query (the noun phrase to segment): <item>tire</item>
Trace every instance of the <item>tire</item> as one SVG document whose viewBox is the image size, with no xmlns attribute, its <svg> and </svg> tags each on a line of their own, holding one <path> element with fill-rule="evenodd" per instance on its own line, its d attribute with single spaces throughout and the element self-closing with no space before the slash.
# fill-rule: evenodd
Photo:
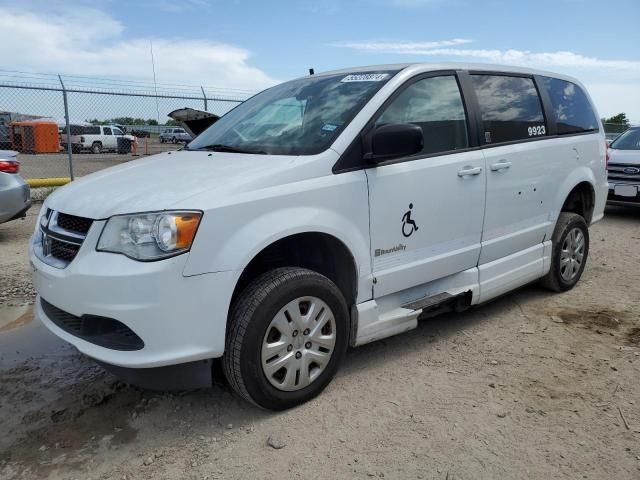
<svg viewBox="0 0 640 480">
<path fill-rule="evenodd" d="M 172 143 L 175 144 L 177 143 L 177 141 L 176 137 L 172 137 Z"/>
<path fill-rule="evenodd" d="M 164 140 L 161 136 L 160 139 L 160 143 L 164 143 Z"/>
<path fill-rule="evenodd" d="M 344 298 L 337 286 L 326 277 L 310 270 L 293 267 L 285 267 L 272 270 L 255 279 L 238 297 L 231 308 L 224 355 L 222 360 L 224 373 L 234 391 L 243 398 L 263 408 L 273 410 L 284 410 L 303 403 L 317 396 L 330 382 L 339 368 L 348 347 L 349 321 L 348 308 Z M 287 309 L 292 312 L 290 305 L 297 305 L 300 322 L 307 316 L 307 323 L 296 323 L 292 314 L 288 317 L 281 312 Z M 273 333 L 280 334 L 274 323 L 286 325 L 290 332 L 272 339 Z M 262 359 L 274 354 L 265 348 L 271 341 L 280 350 L 273 359 Z M 325 352 L 322 343 L 333 334 L 333 347 Z M 324 365 L 314 364 L 314 359 L 321 355 L 326 357 L 321 361 Z M 271 365 L 271 375 L 265 373 Z M 305 301 L 309 309 L 304 313 Z M 280 370 L 276 370 L 285 359 Z"/>
<path fill-rule="evenodd" d="M 552 238 L 551 270 L 541 279 L 540 284 L 546 288 L 556 292 L 563 292 L 572 289 L 578 282 L 585 268 L 589 250 L 589 233 L 587 224 L 584 218 L 578 214 L 567 212 L 561 212 L 558 219 Z M 581 249 L 575 250 L 577 243 L 568 238 L 571 234 L 575 234 L 574 238 L 578 237 L 577 232 L 581 232 L 583 240 Z M 580 250 L 583 254 L 580 259 Z M 578 257 L 580 260 L 578 265 Z"/>
<path fill-rule="evenodd" d="M 92 145 L 91 150 L 93 154 L 100 154 L 102 150 L 102 144 L 99 142 L 94 142 Z"/>
</svg>

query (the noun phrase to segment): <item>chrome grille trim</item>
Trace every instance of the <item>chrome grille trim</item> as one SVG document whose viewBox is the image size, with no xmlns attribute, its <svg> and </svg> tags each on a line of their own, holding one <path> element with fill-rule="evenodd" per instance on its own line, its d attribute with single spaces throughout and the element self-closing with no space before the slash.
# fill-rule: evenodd
<svg viewBox="0 0 640 480">
<path fill-rule="evenodd" d="M 86 235 L 60 227 L 58 223 L 59 212 L 48 209 L 41 218 L 39 228 L 37 233 L 34 237 L 34 253 L 43 262 L 55 268 L 64 269 L 73 261 L 81 247 L 86 237 Z M 84 222 L 89 222 L 89 230 L 92 220 L 76 217 Z M 68 217 L 73 218 L 75 217 L 65 214 Z"/>
<path fill-rule="evenodd" d="M 616 163 L 608 163 L 608 182 L 614 184 L 640 184 L 640 164 Z M 637 173 L 634 173 L 633 170 L 637 170 Z"/>
</svg>

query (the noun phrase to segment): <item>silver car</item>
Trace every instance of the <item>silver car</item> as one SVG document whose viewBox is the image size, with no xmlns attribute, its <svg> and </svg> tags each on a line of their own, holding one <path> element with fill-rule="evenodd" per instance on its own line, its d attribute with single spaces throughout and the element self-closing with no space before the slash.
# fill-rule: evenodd
<svg viewBox="0 0 640 480">
<path fill-rule="evenodd" d="M 631 127 L 619 136 L 610 144 L 609 149 L 608 177 L 609 187 L 608 204 L 627 206 L 640 207 L 640 127 Z"/>
<path fill-rule="evenodd" d="M 162 132 L 159 137 L 161 143 L 170 142 L 172 143 L 187 142 L 191 141 L 192 139 L 191 135 L 183 128 L 169 128 Z"/>
<path fill-rule="evenodd" d="M 19 163 L 16 158 L 18 152 L 6 150 L 0 150 L 0 224 L 24 216 L 31 205 L 30 188 L 19 175 Z"/>
</svg>

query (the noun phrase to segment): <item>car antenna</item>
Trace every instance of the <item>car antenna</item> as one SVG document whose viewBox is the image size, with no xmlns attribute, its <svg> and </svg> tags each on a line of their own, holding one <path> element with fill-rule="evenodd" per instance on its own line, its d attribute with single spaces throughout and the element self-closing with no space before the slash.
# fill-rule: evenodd
<svg viewBox="0 0 640 480">
<path fill-rule="evenodd" d="M 309 75 L 314 75 L 315 71 L 314 73 L 314 68 L 309 68 Z"/>
</svg>

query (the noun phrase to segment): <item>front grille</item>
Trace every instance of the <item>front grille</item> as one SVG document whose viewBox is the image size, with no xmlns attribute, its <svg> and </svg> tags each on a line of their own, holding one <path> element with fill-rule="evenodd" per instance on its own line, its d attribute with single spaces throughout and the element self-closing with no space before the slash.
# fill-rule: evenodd
<svg viewBox="0 0 640 480">
<path fill-rule="evenodd" d="M 608 182 L 616 184 L 625 183 L 640 184 L 640 164 L 615 164 L 609 163 L 608 168 Z"/>
<path fill-rule="evenodd" d="M 57 326 L 68 333 L 89 342 L 102 347 L 120 351 L 134 351 L 144 349 L 144 342 L 135 332 L 118 320 L 100 316 L 90 315 L 75 316 L 49 303 L 41 297 L 40 301 L 42 309 L 46 316 Z"/>
<path fill-rule="evenodd" d="M 40 237 L 36 242 L 35 248 L 36 254 L 42 261 L 57 268 L 65 268 L 68 264 L 72 262 L 78 253 L 93 222 L 93 220 L 86 218 L 67 214 L 51 210 L 47 210 L 40 223 Z"/>
<path fill-rule="evenodd" d="M 59 213 L 57 220 L 57 225 L 62 229 L 77 233 L 86 235 L 88 232 L 93 222 L 93 220 L 87 218 L 69 215 L 63 213 Z"/>
<path fill-rule="evenodd" d="M 80 245 L 65 242 L 52 237 L 48 238 L 50 255 L 53 257 L 63 261 L 69 263 L 74 259 L 80 249 Z"/>
</svg>

